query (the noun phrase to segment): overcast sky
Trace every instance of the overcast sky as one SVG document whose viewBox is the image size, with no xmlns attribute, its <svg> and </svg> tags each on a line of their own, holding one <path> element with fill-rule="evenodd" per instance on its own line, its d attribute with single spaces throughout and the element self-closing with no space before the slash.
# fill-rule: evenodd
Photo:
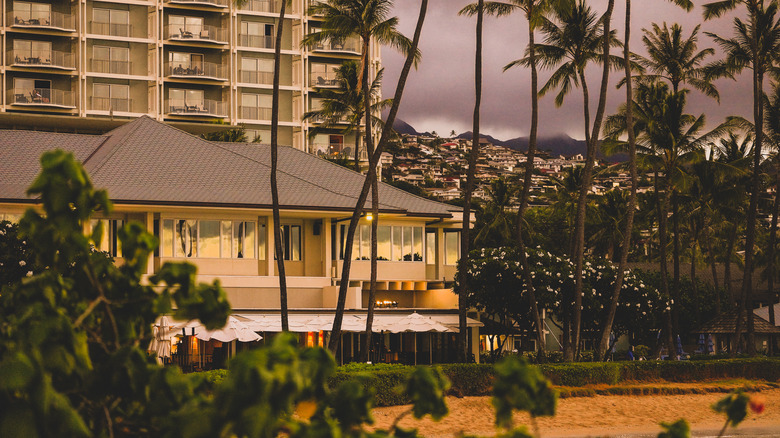
<svg viewBox="0 0 780 438">
<path fill-rule="evenodd" d="M 411 71 L 398 116 L 420 131 L 436 131 L 441 135 L 448 135 L 452 129 L 459 133 L 471 130 L 474 101 L 474 62 L 475 18 L 458 16 L 457 12 L 469 1 L 455 0 L 431 0 L 421 39 L 423 59 L 417 71 Z M 502 66 L 520 57 L 527 44 L 527 28 L 522 14 L 518 12 L 503 18 L 486 17 L 484 28 L 482 121 L 481 131 L 503 140 L 528 134 L 530 119 L 530 73 L 525 69 L 517 67 L 503 73 Z M 651 28 L 651 23 L 681 23 L 686 38 L 695 25 L 703 23 L 701 1 L 693 1 L 697 6 L 689 14 L 665 0 L 633 0 L 631 51 L 644 53 L 641 28 Z M 751 86 L 747 75 L 737 81 L 721 80 L 715 82 L 721 94 L 721 104 L 694 91 L 689 98 L 688 112 L 696 115 L 706 113 L 709 126 L 713 126 L 729 115 L 742 115 L 751 119 Z M 560 109 L 555 107 L 552 93 L 540 99 L 540 131 L 541 135 L 563 133 L 579 139 L 584 138 L 581 90 L 573 89 Z M 383 48 L 382 55 L 385 71 L 383 92 L 386 97 L 392 97 L 404 59 L 389 48 Z M 395 13 L 400 19 L 400 30 L 411 38 L 419 11 L 419 0 L 396 0 Z M 698 48 L 714 47 L 711 38 L 702 33 L 708 31 L 730 37 L 732 16 L 702 24 Z M 625 98 L 625 92 L 614 87 L 622 72 L 611 73 L 607 114 L 613 113 Z M 595 112 L 601 69 L 594 64 L 588 71 L 591 105 Z M 624 39 L 624 1 L 616 0 L 612 26 L 618 29 L 619 39 Z M 589 4 L 601 14 L 606 8 L 607 0 L 590 0 Z M 540 71 L 540 87 L 544 84 L 550 72 Z M 723 56 L 718 52 L 712 59 Z"/>
</svg>

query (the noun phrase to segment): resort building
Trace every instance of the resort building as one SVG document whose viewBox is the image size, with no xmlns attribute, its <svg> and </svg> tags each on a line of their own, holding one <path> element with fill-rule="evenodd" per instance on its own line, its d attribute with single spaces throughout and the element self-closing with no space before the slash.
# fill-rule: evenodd
<svg viewBox="0 0 780 438">
<path fill-rule="evenodd" d="M 86 133 L 104 133 L 142 115 L 166 122 L 186 131 L 198 134 L 215 130 L 214 123 L 245 126 L 250 140 L 270 141 L 271 104 L 275 38 L 279 19 L 279 0 L 247 0 L 239 7 L 231 0 L 87 0 L 73 1 L 51 0 L 2 0 L 0 36 L 4 56 L 0 57 L 0 127 Z M 303 114 L 322 105 L 314 88 L 338 87 L 334 71 L 346 59 L 360 60 L 361 48 L 358 40 L 330 41 L 311 47 L 300 47 L 304 36 L 320 29 L 322 17 L 308 16 L 307 10 L 313 0 L 291 0 L 284 19 L 280 72 L 280 120 L 279 143 L 312 153 L 338 153 L 354 144 L 354 134 L 342 135 L 338 129 L 309 138 L 309 129 L 318 123 L 303 120 Z M 372 43 L 369 56 L 372 77 L 380 67 L 380 47 Z"/>
<path fill-rule="evenodd" d="M 147 275 L 152 275 L 167 261 L 187 261 L 198 267 L 198 281 L 209 282 L 219 278 L 238 319 L 258 327 L 270 318 L 279 323 L 279 283 L 274 256 L 274 226 L 281 227 L 290 306 L 297 329 L 308 342 L 320 342 L 328 321 L 332 323 L 343 262 L 346 228 L 365 176 L 288 146 L 279 148 L 280 223 L 274 224 L 271 207 L 270 178 L 270 147 L 260 144 L 209 142 L 144 115 L 103 135 L 94 135 L 11 130 L 0 130 L 0 219 L 15 219 L 38 200 L 28 198 L 24 193 L 39 172 L 39 157 L 46 151 L 60 148 L 71 152 L 87 169 L 96 187 L 106 189 L 116 208 L 110 215 L 96 218 L 90 226 L 102 220 L 106 234 L 101 247 L 122 263 L 122 250 L 115 231 L 128 221 L 138 221 L 159 238 L 161 245 L 148 264 Z M 377 347 L 377 354 L 393 353 L 392 360 L 411 362 L 446 361 L 455 360 L 458 299 L 451 289 L 456 270 L 462 213 L 458 207 L 420 198 L 381 182 L 379 189 L 377 328 L 416 313 L 450 328 L 448 332 L 377 335 L 385 347 Z M 355 333 L 364 330 L 370 275 L 370 226 L 372 218 L 367 214 L 361 219 L 354 246 L 347 307 L 354 329 L 344 336 L 339 358 L 347 362 L 357 355 L 359 338 Z M 469 319 L 471 352 L 478 358 L 480 322 Z"/>
</svg>

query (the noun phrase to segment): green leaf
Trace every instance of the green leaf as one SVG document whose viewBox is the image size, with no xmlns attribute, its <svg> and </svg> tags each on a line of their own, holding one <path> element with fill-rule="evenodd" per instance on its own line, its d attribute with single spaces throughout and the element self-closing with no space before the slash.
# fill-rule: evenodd
<svg viewBox="0 0 780 438">
<path fill-rule="evenodd" d="M 747 415 L 747 409 L 749 398 L 742 390 L 736 390 L 717 402 L 712 407 L 716 412 L 725 413 L 727 417 L 727 421 L 733 426 L 736 426 L 744 420 Z"/>
<path fill-rule="evenodd" d="M 664 430 L 664 431 L 658 434 L 658 438 L 690 438 L 690 429 L 689 425 L 685 419 L 680 419 L 673 423 L 667 423 L 663 422 L 660 424 Z"/>
<path fill-rule="evenodd" d="M 432 367 L 418 366 L 410 376 L 407 382 L 406 389 L 407 394 L 413 402 L 413 416 L 418 419 L 429 414 L 437 421 L 448 414 L 448 410 L 444 397 L 447 390 L 450 386 L 450 382 L 444 375 L 439 367 Z"/>
<path fill-rule="evenodd" d="M 20 352 L 16 352 L 9 357 L 4 358 L 0 364 L 0 390 L 13 391 L 20 390 L 27 387 L 34 378 L 36 374 L 34 365 L 26 355 Z"/>
</svg>

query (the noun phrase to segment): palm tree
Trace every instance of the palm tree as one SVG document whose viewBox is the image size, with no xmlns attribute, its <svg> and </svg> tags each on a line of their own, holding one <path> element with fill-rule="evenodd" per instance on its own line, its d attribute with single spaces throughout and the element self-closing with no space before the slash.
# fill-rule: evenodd
<svg viewBox="0 0 780 438">
<path fill-rule="evenodd" d="M 704 20 L 719 17 L 741 5 L 745 7 L 747 22 L 738 17 L 733 20 L 735 36 L 729 39 L 707 32 L 723 50 L 726 54 L 726 58 L 708 66 L 710 77 L 731 77 L 747 68 L 752 70 L 753 100 L 753 121 L 755 128 L 755 134 L 749 208 L 747 214 L 745 244 L 745 263 L 743 273 L 742 295 L 740 303 L 740 317 L 737 321 L 736 334 L 737 340 L 741 339 L 742 329 L 742 313 L 747 314 L 747 353 L 755 354 L 754 329 L 754 313 L 746 310 L 747 305 L 753 306 L 752 291 L 753 258 L 757 221 L 758 198 L 760 189 L 760 174 L 759 169 L 763 151 L 764 131 L 764 107 L 763 102 L 765 73 L 772 67 L 776 54 L 780 49 L 780 24 L 777 18 L 777 3 L 773 0 L 722 0 L 704 5 Z"/>
<path fill-rule="evenodd" d="M 528 206 L 528 201 L 532 180 L 538 133 L 538 79 L 537 62 L 535 48 L 535 31 L 543 17 L 551 10 L 563 10 L 571 7 L 573 0 L 509 0 L 505 2 L 493 1 L 484 3 L 484 9 L 485 13 L 497 16 L 505 16 L 515 11 L 521 11 L 524 15 L 528 24 L 528 65 L 531 70 L 531 119 L 528 150 L 526 156 L 523 186 L 520 196 L 517 223 L 517 242 L 524 274 L 525 285 L 529 294 L 537 335 L 537 351 L 539 360 L 544 360 L 544 330 L 534 288 L 526 255 L 522 229 L 523 216 Z"/>
<path fill-rule="evenodd" d="M 594 255 L 603 256 L 612 261 L 619 257 L 623 240 L 628 210 L 629 193 L 619 189 L 614 189 L 607 192 L 596 200 L 592 215 L 589 213 L 589 239 Z"/>
<path fill-rule="evenodd" d="M 778 216 L 780 212 L 780 171 L 780 83 L 774 81 L 772 96 L 765 100 L 766 112 L 766 126 L 768 133 L 768 140 L 774 150 L 770 162 L 775 166 L 772 173 L 774 186 L 774 198 L 772 208 L 772 215 L 769 238 L 768 261 L 766 268 L 769 294 L 772 299 L 770 306 L 778 302 L 778 295 L 773 288 L 777 276 L 776 263 L 776 244 L 778 225 Z M 776 346 L 776 336 L 770 336 L 769 355 L 773 354 Z M 769 321 L 773 326 L 776 322 L 774 312 L 769 311 Z"/>
<path fill-rule="evenodd" d="M 484 204 L 481 212 L 477 214 L 477 225 L 475 228 L 476 233 L 474 237 L 475 246 L 480 247 L 496 247 L 506 245 L 506 242 L 511 241 L 513 236 L 513 224 L 511 215 L 508 211 L 512 204 L 513 198 L 515 191 L 508 181 L 503 178 L 498 178 L 492 182 L 490 187 L 487 192 L 487 198 Z"/>
<path fill-rule="evenodd" d="M 631 79 L 630 51 L 631 5 L 631 0 L 625 0 L 625 16 L 623 53 L 624 65 L 624 81 L 628 84 L 626 88 L 626 101 L 625 121 L 628 140 L 629 170 L 631 181 L 631 187 L 629 196 L 625 226 L 617 275 L 610 303 L 596 350 L 596 359 L 604 359 L 608 350 L 609 338 L 616 313 L 619 296 L 623 284 L 624 276 L 628 262 L 628 256 L 633 230 L 634 219 L 637 203 L 638 180 L 636 154 L 636 140 L 633 125 L 633 85 Z M 676 4 L 689 12 L 693 6 L 691 0 L 671 0 Z"/>
<path fill-rule="evenodd" d="M 469 5 L 460 11 L 459 15 L 477 15 L 476 32 L 475 67 L 475 103 L 473 115 L 472 146 L 469 156 L 466 187 L 464 195 L 464 203 L 463 212 L 459 266 L 458 272 L 460 285 L 466 285 L 468 276 L 467 269 L 469 256 L 471 217 L 471 202 L 475 181 L 476 165 L 479 157 L 480 129 L 480 109 L 482 93 L 482 49 L 484 6 L 484 0 L 478 0 L 476 4 Z M 458 355 L 462 363 L 468 356 L 467 345 L 467 304 L 465 299 L 459 299 L 459 320 Z"/>
<path fill-rule="evenodd" d="M 535 49 L 544 65 L 551 66 L 561 64 L 541 90 L 540 96 L 555 87 L 561 87 L 556 99 L 556 105 L 560 106 L 573 85 L 581 87 L 583 94 L 585 136 L 588 149 L 575 222 L 574 244 L 570 252 L 575 258 L 575 289 L 573 317 L 564 320 L 564 358 L 571 361 L 579 344 L 581 317 L 582 287 L 582 266 L 584 255 L 584 233 L 587 196 L 590 189 L 592 174 L 595 163 L 595 148 L 603 117 L 606 103 L 606 93 L 609 71 L 621 62 L 621 58 L 609 56 L 609 47 L 619 45 L 610 29 L 611 16 L 615 0 L 610 0 L 606 12 L 602 17 L 603 29 L 599 31 L 596 14 L 581 0 L 572 9 L 556 11 L 556 19 L 561 23 L 560 27 L 550 20 L 540 19 L 542 30 L 546 35 L 545 44 L 537 44 Z M 591 131 L 589 92 L 584 74 L 587 64 L 600 60 L 604 66 L 598 107 Z M 531 60 L 527 57 L 508 64 L 504 69 L 526 64 Z M 566 317 L 573 312 L 565 312 Z"/>
<path fill-rule="evenodd" d="M 355 171 L 360 171 L 359 159 L 359 146 L 361 135 L 360 128 L 364 115 L 364 106 L 363 89 L 359 82 L 359 64 L 351 59 L 341 64 L 335 71 L 338 88 L 314 88 L 321 101 L 321 108 L 304 114 L 304 120 L 320 121 L 321 125 L 313 128 L 308 132 L 311 137 L 331 129 L 346 120 L 347 126 L 342 130 L 343 135 L 355 131 L 354 160 Z M 383 69 L 377 73 L 370 86 L 369 91 L 372 104 L 371 112 L 372 124 L 382 125 L 381 119 L 376 115 L 392 103 L 389 99 L 380 100 Z"/>
<path fill-rule="evenodd" d="M 391 107 L 385 125 L 391 127 L 396 117 L 407 78 L 412 66 L 419 61 L 420 55 L 418 48 L 420 36 L 427 11 L 428 0 L 421 0 L 420 10 L 413 39 L 410 41 L 397 31 L 398 18 L 387 18 L 392 6 L 392 0 L 331 0 L 330 4 L 318 3 L 312 7 L 311 13 L 323 14 L 323 31 L 306 36 L 304 44 L 311 44 L 331 38 L 346 38 L 356 34 L 363 39 L 362 78 L 363 88 L 368 89 L 368 51 L 372 37 L 380 44 L 387 44 L 400 49 L 407 55 L 400 75 Z M 350 220 L 345 241 L 345 252 L 334 323 L 328 347 L 331 352 L 335 353 L 340 343 L 342 323 L 351 266 L 352 252 L 355 232 L 370 189 L 372 193 L 372 211 L 376 213 L 378 209 L 378 193 L 376 171 L 379 159 L 390 135 L 390 129 L 383 129 L 379 142 L 374 151 L 371 129 L 367 127 L 366 143 L 369 154 L 369 168 Z M 372 272 L 371 289 L 376 290 L 376 223 L 379 215 L 375 214 L 372 228 Z M 373 303 L 369 303 L 367 323 L 367 331 L 370 332 L 373 321 Z M 366 114 L 370 114 L 371 109 L 369 93 L 364 93 L 364 106 Z"/>
</svg>

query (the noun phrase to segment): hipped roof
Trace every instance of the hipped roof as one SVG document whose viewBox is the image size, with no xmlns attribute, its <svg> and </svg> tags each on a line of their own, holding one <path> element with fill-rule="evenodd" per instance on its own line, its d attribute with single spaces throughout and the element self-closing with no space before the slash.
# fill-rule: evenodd
<svg viewBox="0 0 780 438">
<path fill-rule="evenodd" d="M 265 208 L 272 206 L 270 186 L 270 146 L 260 144 L 210 142 L 147 117 L 142 116 L 104 135 L 90 135 L 6 130 L 0 132 L 0 201 L 32 201 L 24 193 L 40 170 L 39 157 L 46 151 L 58 148 L 72 152 L 85 166 L 96 187 L 106 189 L 114 203 Z M 325 160 L 290 147 L 279 147 L 278 182 L 281 209 L 351 211 L 355 207 L 365 176 Z M 450 217 L 460 208 L 413 195 L 384 183 L 379 184 L 380 211 L 427 217 Z M 370 207 L 370 194 L 365 207 Z"/>
<path fill-rule="evenodd" d="M 736 325 L 738 312 L 736 310 L 729 312 L 723 313 L 703 325 L 698 331 L 698 333 L 720 334 L 734 334 L 736 331 Z M 755 333 L 768 334 L 776 334 L 780 333 L 780 328 L 774 326 L 759 316 L 754 317 L 754 329 Z M 747 321 L 742 311 L 742 330 L 745 334 Z"/>
</svg>

